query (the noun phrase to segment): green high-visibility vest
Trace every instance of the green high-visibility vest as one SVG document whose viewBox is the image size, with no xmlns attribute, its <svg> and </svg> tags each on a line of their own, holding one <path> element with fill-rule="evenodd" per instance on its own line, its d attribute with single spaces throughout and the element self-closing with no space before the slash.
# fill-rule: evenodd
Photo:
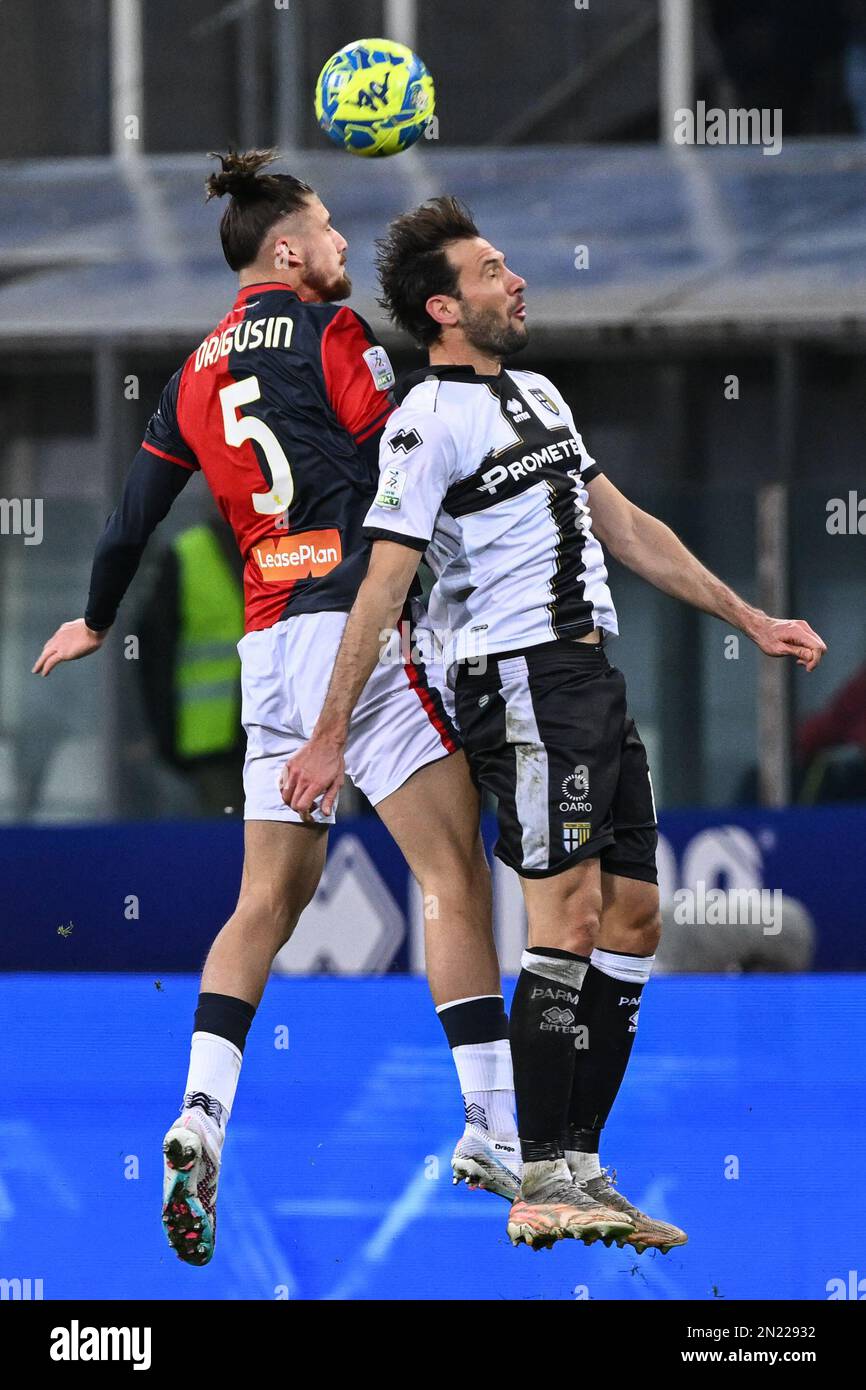
<svg viewBox="0 0 866 1390">
<path fill-rule="evenodd" d="M 179 566 L 179 645 L 175 679 L 177 696 L 175 748 L 182 758 L 195 758 L 230 750 L 237 740 L 240 714 L 240 660 L 235 648 L 244 631 L 244 592 L 228 563 L 211 529 L 201 524 L 182 532 L 173 543 Z"/>
</svg>

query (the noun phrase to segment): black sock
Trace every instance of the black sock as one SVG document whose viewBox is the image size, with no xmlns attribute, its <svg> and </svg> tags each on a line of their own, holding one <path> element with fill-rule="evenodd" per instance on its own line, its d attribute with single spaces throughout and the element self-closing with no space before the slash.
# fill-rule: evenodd
<svg viewBox="0 0 866 1390">
<path fill-rule="evenodd" d="M 483 1043 L 508 1038 L 508 1021 L 504 1008 L 504 998 L 500 995 L 489 995 L 445 1005 L 436 1010 L 451 1050 L 459 1046 Z"/>
<path fill-rule="evenodd" d="M 216 993 L 205 992 L 199 994 L 197 1007 L 194 1018 L 194 1031 L 210 1033 L 225 1038 L 243 1053 L 248 1032 L 256 1011 L 254 1006 L 241 999 Z"/>
<path fill-rule="evenodd" d="M 645 980 L 624 981 L 612 977 L 590 963 L 581 993 L 577 1023 L 586 1028 L 586 1046 L 576 1051 L 572 1090 L 564 1141 L 565 1148 L 587 1153 L 598 1152 L 600 1133 L 609 1115 L 625 1074 L 635 1037 L 639 1007 Z M 634 973 L 647 975 L 652 958 L 629 956 L 621 952 L 615 954 L 635 963 Z"/>
<path fill-rule="evenodd" d="M 521 970 L 511 1006 L 510 1033 L 518 1122 L 523 1162 L 554 1160 L 563 1157 L 562 1137 L 568 1122 L 568 1110 L 572 1090 L 579 995 L 588 964 L 586 958 L 553 948 L 536 947 L 523 953 Z"/>
</svg>

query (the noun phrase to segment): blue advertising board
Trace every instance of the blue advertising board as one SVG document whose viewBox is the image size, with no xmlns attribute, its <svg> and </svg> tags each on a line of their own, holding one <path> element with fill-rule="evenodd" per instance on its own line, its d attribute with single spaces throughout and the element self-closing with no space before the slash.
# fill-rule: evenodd
<svg viewBox="0 0 866 1390">
<path fill-rule="evenodd" d="M 511 1248 L 505 1229 L 508 1207 L 499 1197 L 451 1186 L 449 1156 L 464 1123 L 456 1073 L 424 981 L 415 978 L 274 980 L 251 1029 L 224 1154 L 215 1259 L 203 1270 L 182 1265 L 165 1244 L 160 1222 L 161 1138 L 177 1112 L 186 1073 L 197 978 L 175 974 L 161 985 L 142 975 L 42 975 L 0 977 L 0 1012 L 10 1044 L 0 1050 L 0 1296 L 46 1299 L 478 1300 L 865 1299 L 866 1267 L 857 1196 L 866 1182 L 866 1122 L 862 1075 L 866 1030 L 863 978 L 839 976 L 660 977 L 646 990 L 632 1063 L 606 1132 L 602 1159 L 616 1168 L 622 1190 L 653 1213 L 685 1227 L 690 1243 L 665 1255 L 565 1242 L 549 1254 Z"/>
<path fill-rule="evenodd" d="M 158 974 L 198 969 L 215 934 L 234 908 L 242 861 L 242 826 L 229 820 L 55 827 L 7 827 L 0 834 L 0 971 L 144 971 Z M 671 903 L 677 890 L 700 883 L 721 887 L 778 890 L 804 904 L 816 928 L 816 970 L 865 970 L 866 958 L 866 805 L 767 810 L 685 811 L 662 814 L 658 862 L 663 905 Z M 421 969 L 423 923 L 416 891 L 398 851 L 377 818 L 348 820 L 335 827 L 324 882 L 278 966 L 288 973 L 370 974 Z M 494 865 L 497 937 L 505 971 L 515 970 L 520 948 L 519 889 L 512 871 Z M 488 849 L 496 835 L 491 819 L 484 825 Z"/>
</svg>

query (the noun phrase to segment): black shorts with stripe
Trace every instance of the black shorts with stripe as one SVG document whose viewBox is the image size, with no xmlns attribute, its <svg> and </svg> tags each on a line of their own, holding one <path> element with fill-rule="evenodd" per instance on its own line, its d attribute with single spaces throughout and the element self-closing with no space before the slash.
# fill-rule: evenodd
<svg viewBox="0 0 866 1390">
<path fill-rule="evenodd" d="M 646 752 L 627 709 L 624 677 L 608 660 L 602 646 L 561 639 L 516 652 L 488 655 L 485 669 L 461 663 L 455 686 L 457 723 L 477 784 L 497 797 L 499 836 L 494 853 L 524 877 L 549 877 L 587 858 L 599 856 L 603 871 L 651 883 L 657 882 L 656 863 L 657 832 L 655 810 Z"/>
</svg>

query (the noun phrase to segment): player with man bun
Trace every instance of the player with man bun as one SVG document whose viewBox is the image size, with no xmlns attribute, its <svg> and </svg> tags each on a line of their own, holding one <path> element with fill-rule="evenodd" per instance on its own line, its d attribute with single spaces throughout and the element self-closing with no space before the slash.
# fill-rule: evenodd
<svg viewBox="0 0 866 1390">
<path fill-rule="evenodd" d="M 366 568 L 369 546 L 361 530 L 377 484 L 379 439 L 392 409 L 392 367 L 364 321 L 343 303 L 352 288 L 346 270 L 347 243 L 312 187 L 291 175 L 268 172 L 274 151 L 226 154 L 207 182 L 208 197 L 229 195 L 220 230 L 225 259 L 240 277 L 237 297 L 225 316 L 167 383 L 130 472 L 121 500 L 97 545 L 85 617 L 64 624 L 46 644 L 33 670 L 45 676 L 60 662 L 87 655 L 101 648 L 150 536 L 194 474 L 201 470 L 245 558 L 245 634 L 241 642 L 243 721 L 246 732 L 244 869 L 237 907 L 214 941 L 203 971 L 182 1110 L 165 1138 L 164 1224 L 172 1247 L 188 1264 L 206 1264 L 214 1252 L 218 1171 L 246 1039 L 273 961 L 314 893 L 322 871 L 334 805 L 297 814 L 282 799 L 278 780 L 285 761 L 307 738 L 322 702 L 346 618 Z M 454 1055 L 471 1123 L 458 1147 L 455 1171 L 512 1196 L 518 1164 L 506 1022 L 491 927 L 489 873 L 479 838 L 479 801 L 452 725 L 418 660 L 393 660 L 379 667 L 358 704 L 347 748 L 347 768 L 393 835 L 434 911 L 428 924 L 427 961 L 431 990 Z M 213 681 L 204 652 L 197 676 Z"/>
</svg>

